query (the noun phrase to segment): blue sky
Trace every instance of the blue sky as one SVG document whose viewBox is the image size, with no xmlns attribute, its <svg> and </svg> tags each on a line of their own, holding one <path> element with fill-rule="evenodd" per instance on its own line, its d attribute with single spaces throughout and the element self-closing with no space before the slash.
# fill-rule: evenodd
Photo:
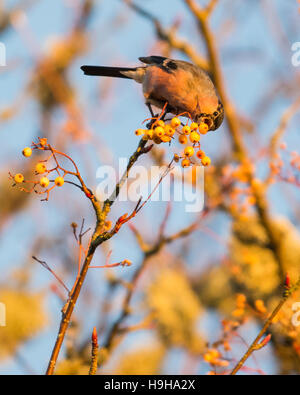
<svg viewBox="0 0 300 395">
<path fill-rule="evenodd" d="M 291 101 L 281 95 L 261 121 L 255 122 L 255 107 L 265 92 L 279 75 L 293 75 L 296 71 L 290 60 L 291 54 L 290 47 L 293 42 L 300 41 L 300 31 L 296 28 L 297 8 L 296 1 L 275 0 L 279 15 L 283 16 L 284 28 L 288 38 L 285 57 L 276 42 L 258 1 L 234 1 L 224 0 L 214 13 L 211 24 L 220 44 L 223 70 L 229 95 L 241 113 L 253 120 L 257 127 L 258 135 L 245 137 L 254 148 L 253 139 L 257 139 L 257 146 L 262 147 L 277 125 L 283 111 Z M 150 54 L 155 42 L 154 30 L 150 23 L 127 9 L 120 0 L 99 1 L 89 27 L 90 35 L 90 50 L 74 63 L 69 75 L 76 87 L 78 102 L 85 112 L 88 126 L 111 150 L 116 164 L 118 157 L 128 157 L 137 146 L 137 139 L 133 132 L 148 115 L 142 99 L 140 87 L 127 80 L 116 81 L 112 89 L 115 96 L 111 105 L 113 111 L 104 103 L 95 103 L 96 93 L 103 82 L 83 76 L 79 66 L 83 64 L 104 64 L 133 65 L 138 64 L 138 57 Z M 5 229 L 0 240 L 0 270 L 6 273 L 12 268 L 23 264 L 28 257 L 33 236 L 57 233 L 62 237 L 68 231 L 70 222 L 74 221 L 80 222 L 83 216 L 92 224 L 93 216 L 87 204 L 76 211 L 76 195 L 69 197 L 67 210 L 63 197 L 56 191 L 53 200 L 46 204 L 34 198 L 25 212 L 16 215 Z M 16 30 L 11 30 L 0 38 L 6 44 L 8 69 L 0 70 L 0 109 L 12 104 L 25 90 L 34 62 L 26 41 Z M 5 175 L 8 168 L 21 166 L 22 158 L 19 153 L 38 133 L 39 121 L 37 104 L 28 96 L 17 117 L 8 122 L 0 124 L 1 142 L 0 165 Z M 46 51 L 49 40 L 68 31 L 72 23 L 70 1 L 39 0 L 28 12 L 28 24 L 41 53 Z M 167 27 L 177 18 L 181 19 L 180 35 L 201 50 L 202 46 L 194 23 L 181 0 L 149 0 L 138 2 L 158 17 Z M 59 311 L 61 304 L 54 298 L 47 298 L 47 304 L 52 314 L 50 327 L 37 338 L 22 347 L 20 354 L 32 364 L 32 368 L 39 374 L 43 371 L 53 343 L 60 317 Z M 224 125 L 215 133 L 208 134 L 205 144 L 206 150 L 214 161 L 228 151 L 231 142 Z M 75 141 L 69 151 L 80 164 L 82 151 L 89 155 L 89 168 L 95 169 L 104 162 L 97 148 Z M 124 234 L 121 242 L 112 242 L 114 261 L 124 256 L 137 262 L 140 256 L 133 247 L 133 238 Z M 164 203 L 145 207 L 143 219 L 150 234 L 157 228 L 155 219 L 161 219 L 165 208 Z M 271 201 L 274 212 L 292 217 L 293 209 L 282 198 L 279 186 L 271 189 Z M 169 229 L 179 229 L 193 218 L 181 211 L 182 205 L 178 204 L 169 224 Z M 229 225 L 226 216 L 219 215 L 209 224 L 225 241 Z M 299 114 L 291 124 L 286 140 L 291 147 L 299 146 Z M 32 287 L 38 289 L 45 287 L 49 280 L 49 274 L 40 267 L 36 267 Z M 24 373 L 23 368 L 14 360 L 0 364 L 0 373 Z M 219 246 L 212 251 L 201 251 L 204 257 L 213 260 L 224 253 L 224 247 Z M 96 186 L 95 171 L 88 172 L 84 164 L 83 169 L 91 186 Z M 193 269 L 197 264 L 197 247 L 189 258 L 188 264 Z M 268 357 L 264 368 L 267 373 L 274 373 L 274 364 Z M 94 115 L 98 108 L 101 115 L 107 110 L 108 116 L 99 123 Z M 94 315 L 90 312 L 86 330 L 88 334 L 94 322 Z M 238 22 L 226 29 L 224 25 L 233 15 Z M 60 263 L 58 255 L 48 256 L 53 265 Z M 202 246 L 212 242 L 207 235 L 202 234 Z M 95 285 L 105 278 L 100 272 L 93 280 Z M 122 206 L 113 210 L 113 216 L 125 212 Z M 298 200 L 300 196 L 292 188 L 286 187 Z M 241 59 L 238 55 L 244 51 L 247 60 Z M 145 224 L 137 217 L 136 226 Z M 69 186 L 65 193 L 74 193 Z M 112 28 L 110 21 L 117 16 Z M 263 163 L 260 172 L 266 170 Z M 58 111 L 57 121 L 62 117 Z M 256 332 L 250 329 L 251 336 Z"/>
</svg>

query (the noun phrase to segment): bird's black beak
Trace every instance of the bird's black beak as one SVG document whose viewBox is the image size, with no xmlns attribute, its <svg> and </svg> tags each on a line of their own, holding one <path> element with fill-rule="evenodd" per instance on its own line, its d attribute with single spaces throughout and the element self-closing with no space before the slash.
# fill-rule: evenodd
<svg viewBox="0 0 300 395">
<path fill-rule="evenodd" d="M 213 129 L 214 127 L 214 119 L 211 117 L 204 117 L 200 120 L 203 122 L 206 124 L 207 124 L 208 128 L 208 130 L 215 130 Z"/>
</svg>

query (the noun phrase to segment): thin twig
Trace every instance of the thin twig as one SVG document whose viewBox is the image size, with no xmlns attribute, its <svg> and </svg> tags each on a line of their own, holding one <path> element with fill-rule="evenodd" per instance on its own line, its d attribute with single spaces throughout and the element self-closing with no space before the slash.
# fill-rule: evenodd
<svg viewBox="0 0 300 395">
<path fill-rule="evenodd" d="M 291 294 L 295 292 L 300 286 L 300 276 L 297 282 L 293 287 L 286 287 L 285 291 L 282 298 L 271 314 L 267 320 L 259 333 L 251 345 L 238 363 L 234 368 L 231 373 L 231 375 L 235 375 L 242 367 L 246 361 L 252 354 L 255 351 L 261 348 L 264 346 L 264 342 L 261 343 L 261 346 L 259 343 L 262 337 L 273 323 L 274 319 L 277 315 Z"/>
<path fill-rule="evenodd" d="M 181 238 L 185 238 L 198 228 L 201 224 L 201 220 L 202 220 L 211 212 L 214 207 L 207 207 L 200 215 L 200 217 L 194 222 L 173 235 L 167 236 L 162 235 L 160 239 L 155 243 L 147 248 L 142 250 L 144 254 L 143 260 L 140 266 L 136 270 L 131 281 L 130 285 L 127 289 L 127 293 L 123 301 L 122 305 L 121 314 L 112 327 L 108 335 L 106 342 L 104 343 L 104 347 L 110 350 L 114 343 L 115 337 L 120 334 L 121 326 L 124 321 L 130 313 L 130 304 L 133 296 L 136 289 L 136 285 L 142 273 L 147 267 L 151 257 L 152 257 L 161 251 L 163 247 Z M 145 246 L 146 245 L 143 241 L 142 245 Z M 141 245 L 139 240 L 138 239 L 139 245 Z"/>
<path fill-rule="evenodd" d="M 228 99 L 226 91 L 216 44 L 215 39 L 209 25 L 209 21 L 208 14 L 193 0 L 184 0 L 186 4 L 196 19 L 200 32 L 204 39 L 207 50 L 211 73 L 221 99 L 224 105 L 227 121 L 233 144 L 233 146 L 237 159 L 242 163 L 249 162 L 250 160 L 247 150 L 242 137 L 238 118 L 233 106 Z M 260 187 L 253 187 L 253 192 L 256 202 L 255 207 L 261 223 L 265 229 L 269 239 L 271 248 L 277 261 L 280 275 L 284 277 L 284 264 L 281 249 L 281 245 L 273 226 L 266 197 L 265 190 Z M 249 184 L 253 186 L 254 175 L 250 170 L 247 175 Z"/>
<path fill-rule="evenodd" d="M 286 131 L 288 124 L 292 118 L 297 112 L 300 108 L 300 98 L 298 97 L 284 112 L 279 122 L 279 124 L 271 138 L 270 145 L 270 160 L 274 159 L 276 152 L 278 148 L 279 142 L 282 137 Z"/>
<path fill-rule="evenodd" d="M 158 18 L 154 16 L 149 12 L 145 10 L 139 5 L 136 4 L 130 0 L 122 0 L 139 15 L 153 23 L 156 30 L 156 34 L 159 39 L 168 43 L 170 47 L 176 49 L 184 54 L 192 60 L 196 64 L 200 67 L 207 71 L 209 70 L 209 66 L 207 62 L 204 57 L 200 56 L 190 43 L 177 37 L 172 29 L 165 29 L 163 25 Z"/>
<path fill-rule="evenodd" d="M 62 285 L 69 295 L 70 291 L 66 285 L 64 283 L 56 274 L 49 266 L 45 261 L 41 261 L 41 260 L 34 256 L 32 256 L 33 259 L 39 263 L 55 277 L 58 282 Z"/>
<path fill-rule="evenodd" d="M 79 296 L 91 262 L 97 248 L 104 242 L 110 239 L 115 233 L 111 232 L 102 232 L 103 224 L 109 211 L 115 200 L 116 199 L 109 199 L 106 201 L 101 210 L 99 201 L 93 196 L 89 196 L 94 208 L 96 216 L 96 226 L 92 236 L 88 251 L 80 273 L 79 277 L 74 285 L 73 291 L 70 295 L 69 299 L 62 311 L 62 317 L 58 333 L 48 366 L 46 373 L 48 375 L 53 375 L 57 360 L 59 354 L 72 316 L 72 314 Z M 116 186 L 113 196 L 116 197 L 119 195 L 120 189 L 128 176 L 130 169 L 142 154 L 147 153 L 149 149 L 145 148 L 146 142 L 141 140 L 136 151 L 134 153 L 129 160 L 126 171 L 120 182 Z M 76 175 L 84 189 L 84 191 L 89 191 L 79 173 Z"/>
</svg>

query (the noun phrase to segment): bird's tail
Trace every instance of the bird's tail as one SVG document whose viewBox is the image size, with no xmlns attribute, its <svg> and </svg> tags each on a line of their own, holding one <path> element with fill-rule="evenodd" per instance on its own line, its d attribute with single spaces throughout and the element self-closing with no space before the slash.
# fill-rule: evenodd
<svg viewBox="0 0 300 395">
<path fill-rule="evenodd" d="M 98 76 L 112 77 L 121 78 L 125 78 L 132 79 L 130 71 L 133 75 L 137 69 L 135 68 L 118 67 L 100 66 L 91 66 L 85 65 L 81 67 L 81 69 L 85 75 Z M 125 72 L 129 72 L 128 74 Z M 127 75 L 124 74 L 126 73 Z"/>
</svg>

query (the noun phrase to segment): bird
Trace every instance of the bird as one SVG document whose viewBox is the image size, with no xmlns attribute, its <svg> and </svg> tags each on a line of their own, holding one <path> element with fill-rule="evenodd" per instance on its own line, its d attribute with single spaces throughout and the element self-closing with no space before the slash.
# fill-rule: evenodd
<svg viewBox="0 0 300 395">
<path fill-rule="evenodd" d="M 142 85 L 145 102 L 154 117 L 152 105 L 160 109 L 164 109 L 166 114 L 167 113 L 189 117 L 194 121 L 207 123 L 209 131 L 214 131 L 220 127 L 224 118 L 224 108 L 216 89 L 208 73 L 198 66 L 186 61 L 180 60 L 176 60 L 160 56 L 139 57 L 143 65 L 135 67 L 121 67 L 99 66 L 85 65 L 80 67 L 85 75 L 111 77 L 131 79 Z"/>
</svg>

